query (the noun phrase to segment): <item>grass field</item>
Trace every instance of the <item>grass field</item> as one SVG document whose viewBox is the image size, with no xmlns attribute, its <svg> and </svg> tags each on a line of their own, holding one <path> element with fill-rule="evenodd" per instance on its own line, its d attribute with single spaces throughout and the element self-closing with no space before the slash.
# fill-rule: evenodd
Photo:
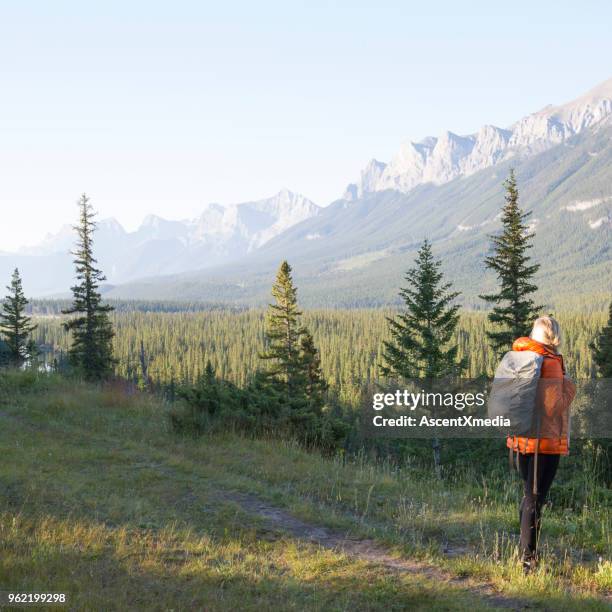
<svg viewBox="0 0 612 612">
<path fill-rule="evenodd" d="M 559 507 L 546 515 L 543 564 L 533 576 L 523 577 L 516 559 L 515 540 L 518 485 L 509 480 L 503 484 L 465 476 L 441 482 L 416 468 L 372 464 L 365 458 L 350 461 L 311 454 L 288 442 L 243 439 L 233 435 L 188 439 L 170 434 L 165 406 L 145 394 L 126 395 L 118 388 L 99 389 L 55 378 L 0 374 L 0 590 L 66 592 L 70 609 L 113 610 L 483 610 L 496 609 L 609 610 L 612 604 L 611 511 L 603 492 L 591 494 L 593 505 L 571 513 Z"/>
</svg>

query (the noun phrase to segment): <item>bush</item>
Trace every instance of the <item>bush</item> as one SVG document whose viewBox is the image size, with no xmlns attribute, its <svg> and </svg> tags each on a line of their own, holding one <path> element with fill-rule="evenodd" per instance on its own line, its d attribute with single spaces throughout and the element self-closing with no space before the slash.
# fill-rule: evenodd
<svg viewBox="0 0 612 612">
<path fill-rule="evenodd" d="M 205 432 L 238 431 L 259 436 L 270 436 L 296 439 L 305 446 L 318 448 L 325 451 L 333 451 L 341 444 L 350 427 L 348 423 L 329 409 L 319 410 L 303 398 L 288 399 L 282 396 L 263 374 L 256 374 L 248 385 L 242 388 L 216 377 L 209 363 L 205 372 L 194 385 L 180 387 L 177 394 L 179 399 L 170 409 L 170 419 L 173 430 L 179 433 L 199 436 Z"/>
<path fill-rule="evenodd" d="M 11 368 L 0 369 L 0 401 L 4 401 L 17 394 L 35 391 L 43 391 L 58 380 L 55 376 L 44 373 L 38 372 L 32 369 L 22 370 Z"/>
</svg>

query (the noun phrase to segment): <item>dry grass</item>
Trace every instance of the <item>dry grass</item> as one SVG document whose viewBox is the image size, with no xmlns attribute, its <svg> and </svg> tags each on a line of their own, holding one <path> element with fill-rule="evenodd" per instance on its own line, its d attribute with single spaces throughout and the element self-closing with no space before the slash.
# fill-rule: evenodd
<svg viewBox="0 0 612 612">
<path fill-rule="evenodd" d="M 350 464 L 310 454 L 289 443 L 249 440 L 228 436 L 193 440 L 175 437 L 168 431 L 165 407 L 145 395 L 125 396 L 121 389 L 102 390 L 49 378 L 28 381 L 18 376 L 0 380 L 0 589 L 65 591 L 73 609 L 193 609 L 432 610 L 491 609 L 466 583 L 431 580 L 421 575 L 388 571 L 286 535 L 281 537 L 220 493 L 233 490 L 256 495 L 310 521 L 377 538 L 407 553 L 435 563 L 456 574 L 491 580 L 506 596 L 527 598 L 532 607 L 544 609 L 609 609 L 603 598 L 611 586 L 609 508 L 593 509 L 590 515 L 567 518 L 561 512 L 548 520 L 552 535 L 543 568 L 527 580 L 518 572 L 513 542 L 506 536 L 514 528 L 515 489 L 487 492 L 481 483 L 442 484 L 421 473 L 372 465 L 364 459 Z M 586 564 L 558 556 L 559 543 L 568 550 L 595 540 L 605 561 Z M 441 552 L 446 540 L 458 553 L 450 559 Z"/>
</svg>

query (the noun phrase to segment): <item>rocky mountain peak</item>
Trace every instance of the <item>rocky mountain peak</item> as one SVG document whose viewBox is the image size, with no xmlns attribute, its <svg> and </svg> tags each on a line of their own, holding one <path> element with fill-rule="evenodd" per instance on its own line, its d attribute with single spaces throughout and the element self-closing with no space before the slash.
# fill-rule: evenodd
<svg viewBox="0 0 612 612">
<path fill-rule="evenodd" d="M 344 195 L 344 199 L 356 199 L 366 193 L 390 189 L 406 192 L 423 183 L 443 184 L 459 177 L 467 176 L 517 155 L 525 156 L 541 152 L 587 129 L 594 129 L 612 119 L 612 79 L 609 79 L 573 101 L 559 106 L 550 105 L 519 120 L 506 130 L 492 125 L 484 125 L 477 133 L 463 136 L 447 130 L 437 138 L 428 137 L 418 142 L 406 141 L 388 164 L 373 160 L 362 170 L 360 180 L 349 185 Z"/>
</svg>

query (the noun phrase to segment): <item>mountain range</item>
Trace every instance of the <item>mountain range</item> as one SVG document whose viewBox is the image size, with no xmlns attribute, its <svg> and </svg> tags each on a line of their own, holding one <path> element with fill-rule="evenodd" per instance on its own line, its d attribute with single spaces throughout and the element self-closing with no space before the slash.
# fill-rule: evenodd
<svg viewBox="0 0 612 612">
<path fill-rule="evenodd" d="M 97 255 L 109 278 L 108 296 L 125 298 L 182 298 L 249 303 L 266 302 L 276 266 L 285 257 L 293 264 L 305 305 L 375 305 L 392 303 L 418 246 L 425 236 L 433 240 L 435 252 L 443 258 L 446 272 L 469 304 L 478 304 L 477 295 L 495 282 L 481 264 L 491 244 L 487 236 L 499 228 L 499 212 L 503 202 L 503 182 L 511 167 L 515 167 L 523 208 L 533 211 L 529 222 L 536 235 L 532 256 L 542 265 L 538 278 L 542 299 L 558 304 L 560 296 L 590 294 L 607 300 L 612 289 L 612 78 L 568 104 L 546 107 L 504 128 L 485 126 L 475 134 L 460 136 L 451 132 L 404 144 L 388 163 L 372 159 L 362 171 L 359 181 L 348 186 L 342 198 L 321 209 L 302 196 L 284 190 L 268 200 L 230 206 L 208 205 L 197 220 L 178 222 L 149 216 L 136 232 L 128 233 L 114 220 L 101 221 L 96 241 Z M 67 255 L 57 250 L 69 247 L 71 234 L 66 228 L 37 247 L 17 255 L 0 255 L 0 274 L 18 262 L 31 265 L 30 291 L 37 294 L 66 291 L 72 271 Z"/>
<path fill-rule="evenodd" d="M 95 252 L 100 266 L 104 271 L 110 284 L 120 283 L 147 276 L 177 273 L 214 266 L 244 257 L 293 225 L 318 214 L 321 209 L 305 197 L 284 189 L 272 197 L 256 201 L 230 205 L 208 204 L 197 218 L 179 221 L 165 219 L 155 215 L 148 215 L 136 231 L 127 232 L 114 217 L 98 221 L 95 237 Z M 75 235 L 72 225 L 64 225 L 58 232 L 50 234 L 37 246 L 22 249 L 16 254 L 0 254 L 0 273 L 6 276 L 8 268 L 19 266 L 26 288 L 36 295 L 60 293 L 70 286 L 72 270 L 70 250 L 74 247 Z"/>
</svg>

